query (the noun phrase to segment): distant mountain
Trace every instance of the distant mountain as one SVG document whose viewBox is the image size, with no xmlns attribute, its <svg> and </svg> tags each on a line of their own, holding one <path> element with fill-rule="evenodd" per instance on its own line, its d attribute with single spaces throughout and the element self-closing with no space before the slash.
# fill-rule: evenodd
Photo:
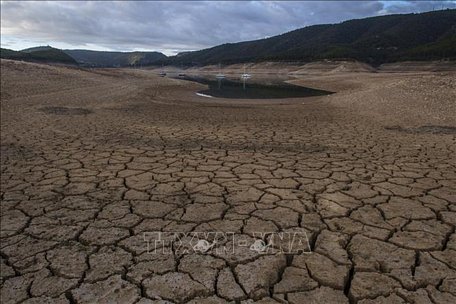
<svg viewBox="0 0 456 304">
<path fill-rule="evenodd" d="M 0 54 L 1 58 L 16 60 L 30 61 L 34 62 L 57 63 L 64 64 L 77 65 L 77 62 L 70 56 L 65 53 L 61 50 L 47 46 L 38 47 L 27 49 L 20 51 L 16 51 L 2 48 Z"/>
<path fill-rule="evenodd" d="M 19 51 L 10 50 L 10 49 L 1 48 L 0 51 L 0 57 L 5 59 L 22 60 L 26 60 L 31 58 L 31 56 L 30 54 Z"/>
<path fill-rule="evenodd" d="M 158 52 L 110 52 L 83 50 L 59 50 L 46 45 L 19 51 L 1 49 L 1 58 L 33 61 L 52 62 L 98 67 L 119 67 L 157 65 L 187 65 L 229 64 L 247 62 L 276 61 L 292 61 L 309 62 L 327 59 L 338 60 L 356 60 L 375 65 L 389 62 L 438 60 L 445 59 L 456 60 L 456 9 L 443 10 L 417 14 L 403 14 L 373 17 L 346 21 L 341 23 L 309 26 L 276 36 L 259 40 L 225 44 L 197 51 L 180 53 L 172 58 Z"/>
<path fill-rule="evenodd" d="M 221 63 L 229 64 L 242 62 L 269 61 L 313 61 L 325 59 L 348 59 L 357 60 L 373 64 L 410 60 L 421 60 L 456 59 L 456 9 L 414 14 L 405 14 L 374 17 L 347 21 L 337 24 L 316 25 L 307 27 L 269 38 L 252 41 L 225 44 L 203 50 L 183 53 L 162 61 L 166 64 L 182 65 L 191 65 L 196 64 L 203 65 Z"/>
<path fill-rule="evenodd" d="M 1 58 L 11 59 L 16 60 L 71 64 L 83 66 L 98 67 L 115 67 L 142 66 L 150 65 L 158 61 L 166 59 L 167 56 L 159 52 L 111 52 L 84 50 L 62 50 L 54 48 L 50 46 L 40 46 L 17 51 L 5 49 L 1 49 Z"/>
<path fill-rule="evenodd" d="M 165 60 L 167 56 L 159 52 L 108 52 L 102 51 L 80 50 L 64 50 L 64 52 L 76 60 L 79 64 L 83 66 L 106 67 L 122 67 L 131 66 L 150 65 L 160 60 Z"/>
<path fill-rule="evenodd" d="M 33 47 L 21 50 L 22 52 L 31 53 L 39 51 L 46 51 L 54 49 L 56 49 L 52 47 L 48 45 L 49 46 L 41 46 Z"/>
</svg>

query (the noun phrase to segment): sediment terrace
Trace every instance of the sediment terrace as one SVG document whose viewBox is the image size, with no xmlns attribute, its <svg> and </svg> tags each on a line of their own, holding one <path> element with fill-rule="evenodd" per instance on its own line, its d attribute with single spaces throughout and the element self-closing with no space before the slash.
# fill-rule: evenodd
<svg viewBox="0 0 456 304">
<path fill-rule="evenodd" d="M 296 303 L 456 303 L 456 114 L 455 72 L 372 73 L 368 72 L 301 75 L 293 83 L 336 92 L 328 96 L 267 101 L 210 99 L 194 95 L 203 85 L 157 76 L 148 70 L 108 69 L 83 70 L 1 60 L 1 297 L 2 303 Z M 171 251 L 157 255 L 149 253 L 143 233 L 152 231 L 188 233 L 210 231 L 235 232 L 234 254 Z M 250 249 L 260 232 L 277 233 L 299 233 L 308 236 L 310 253 L 278 253 L 277 243 L 266 254 Z"/>
</svg>

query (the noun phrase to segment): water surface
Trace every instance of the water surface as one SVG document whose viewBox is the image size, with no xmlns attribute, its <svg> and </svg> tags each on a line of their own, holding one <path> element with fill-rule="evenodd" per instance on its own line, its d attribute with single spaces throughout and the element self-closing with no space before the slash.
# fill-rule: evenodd
<svg viewBox="0 0 456 304">
<path fill-rule="evenodd" d="M 223 79 L 216 79 L 215 76 L 202 76 L 186 75 L 178 78 L 186 80 L 193 81 L 207 85 L 207 89 L 199 91 L 198 93 L 209 96 L 222 98 L 245 99 L 272 99 L 297 98 L 326 95 L 331 94 L 332 92 L 295 85 L 284 82 L 283 78 L 264 78 L 252 76 L 252 78 L 244 79 L 227 77 Z"/>
</svg>

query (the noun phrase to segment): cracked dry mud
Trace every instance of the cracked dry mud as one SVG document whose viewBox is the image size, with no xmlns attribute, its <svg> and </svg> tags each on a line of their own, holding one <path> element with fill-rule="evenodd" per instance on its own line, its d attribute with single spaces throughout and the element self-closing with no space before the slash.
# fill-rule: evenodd
<svg viewBox="0 0 456 304">
<path fill-rule="evenodd" d="M 338 92 L 328 97 L 267 101 L 207 100 L 194 94 L 202 85 L 157 77 L 151 71 L 119 70 L 80 70 L 2 60 L 1 95 L 1 303 L 12 303 L 383 303 L 456 303 L 456 152 L 455 133 L 448 131 L 456 126 L 454 74 L 421 73 L 407 74 L 355 74 L 309 76 L 295 82 Z M 234 242 L 234 254 L 176 252 L 175 248 L 153 254 L 147 251 L 144 231 L 176 232 L 233 231 L 237 239 L 252 244 L 258 232 L 306 232 L 312 253 L 280 254 L 275 247 L 264 255 Z M 440 126 L 429 131 L 424 126 Z"/>
</svg>

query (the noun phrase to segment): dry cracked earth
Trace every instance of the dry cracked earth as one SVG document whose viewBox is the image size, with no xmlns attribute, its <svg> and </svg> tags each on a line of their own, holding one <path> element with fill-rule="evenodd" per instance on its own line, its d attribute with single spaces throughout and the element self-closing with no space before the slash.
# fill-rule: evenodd
<svg viewBox="0 0 456 304">
<path fill-rule="evenodd" d="M 82 70 L 1 60 L 1 303 L 10 303 L 363 303 L 456 303 L 456 121 L 454 73 L 352 74 L 304 77 L 296 82 L 338 92 L 327 97 L 266 101 L 208 99 L 194 95 L 203 85 L 183 81 L 156 77 L 154 72 L 135 70 Z M 171 239 L 187 240 L 191 234 L 202 232 L 234 233 L 218 243 L 216 237 L 209 240 L 215 246 L 206 252 L 192 250 L 190 241 L 179 247 Z M 307 251 L 280 250 L 289 243 L 286 238 L 272 242 L 272 235 L 306 235 Z M 161 250 L 152 252 L 145 236 L 160 231 L 167 240 Z M 249 247 L 261 238 L 270 247 L 264 252 Z M 230 251 L 217 251 L 225 245 Z"/>
</svg>

